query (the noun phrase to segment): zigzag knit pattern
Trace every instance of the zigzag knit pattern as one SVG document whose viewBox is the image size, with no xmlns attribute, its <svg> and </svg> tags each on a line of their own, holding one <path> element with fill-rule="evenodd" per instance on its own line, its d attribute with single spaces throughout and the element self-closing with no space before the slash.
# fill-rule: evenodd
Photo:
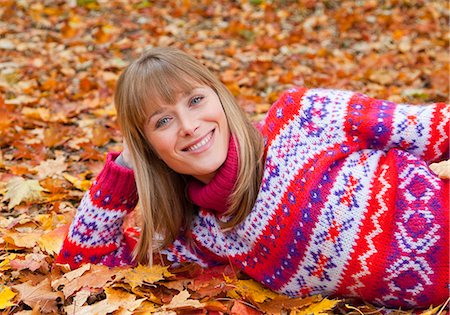
<svg viewBox="0 0 450 315">
<path fill-rule="evenodd" d="M 204 266 L 231 262 L 252 277 L 274 290 L 292 296 L 301 296 L 319 293 L 361 297 L 368 301 L 392 307 L 423 307 L 444 302 L 449 295 L 449 181 L 440 180 L 429 170 L 427 163 L 448 157 L 450 106 L 443 104 L 422 106 L 398 105 L 347 91 L 290 89 L 270 109 L 262 131 L 265 141 L 265 168 L 261 188 L 253 210 L 243 223 L 230 230 L 222 231 L 214 213 L 205 209 L 196 218 L 192 227 L 196 250 L 189 248 L 182 236 L 165 252 L 171 261 L 195 261 Z"/>
<path fill-rule="evenodd" d="M 132 265 L 132 251 L 136 243 L 134 231 L 130 230 L 126 232 L 122 231 L 122 225 L 125 215 L 134 209 L 138 200 L 137 191 L 132 170 L 120 166 L 113 162 L 119 153 L 109 153 L 107 158 L 105 166 L 81 201 L 60 252 L 56 260 L 57 263 L 69 264 L 72 268 L 76 268 L 85 263 L 99 263 L 109 266 L 121 266 Z"/>
</svg>

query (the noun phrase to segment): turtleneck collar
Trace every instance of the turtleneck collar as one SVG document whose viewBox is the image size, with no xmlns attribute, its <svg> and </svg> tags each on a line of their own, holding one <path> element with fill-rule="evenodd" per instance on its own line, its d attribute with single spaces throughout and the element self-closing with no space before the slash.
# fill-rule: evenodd
<svg viewBox="0 0 450 315">
<path fill-rule="evenodd" d="M 188 194 L 193 203 L 203 208 L 210 209 L 218 212 L 219 213 L 223 213 L 228 210 L 229 203 L 228 200 L 232 192 L 237 179 L 238 167 L 238 155 L 236 141 L 233 135 L 230 138 L 228 151 L 226 160 L 209 183 L 205 184 L 196 179 L 194 179 L 188 183 Z"/>
</svg>

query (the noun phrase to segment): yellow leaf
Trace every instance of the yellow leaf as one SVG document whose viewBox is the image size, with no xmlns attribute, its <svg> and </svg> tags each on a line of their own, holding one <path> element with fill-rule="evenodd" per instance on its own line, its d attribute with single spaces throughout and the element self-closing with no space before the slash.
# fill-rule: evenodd
<svg viewBox="0 0 450 315">
<path fill-rule="evenodd" d="M 280 295 L 264 287 L 259 283 L 255 281 L 250 279 L 251 280 L 238 280 L 235 285 L 236 287 L 235 291 L 236 291 L 242 296 L 247 297 L 251 299 L 255 302 L 260 303 L 264 302 L 267 299 L 273 299 Z"/>
<path fill-rule="evenodd" d="M 6 286 L 2 288 L 2 289 L 0 292 L 0 309 L 4 309 L 8 307 L 16 305 L 13 303 L 11 303 L 11 300 L 15 297 L 16 293 L 15 293 L 8 287 Z"/>
<path fill-rule="evenodd" d="M 441 310 L 439 309 L 444 310 L 448 303 L 449 303 L 450 299 L 450 297 L 449 297 L 446 302 L 442 305 L 438 306 L 434 308 L 433 309 L 431 305 L 430 308 L 419 314 L 422 315 L 429 315 L 440 314 L 442 313 L 438 311 Z M 445 314 L 443 311 L 442 314 Z"/>
<path fill-rule="evenodd" d="M 3 260 L 0 263 L 0 271 L 10 270 L 9 269 L 11 268 L 10 263 L 13 260 L 18 256 L 15 254 L 9 254 L 8 256 L 4 258 L 2 257 Z"/>
<path fill-rule="evenodd" d="M 139 266 L 133 269 L 122 272 L 122 277 L 124 277 L 124 282 L 125 282 L 131 285 L 132 289 L 143 284 L 145 282 L 150 284 L 165 279 L 163 278 L 172 276 L 172 274 L 168 271 L 168 267 L 164 267 L 159 265 L 153 265 L 152 267 L 139 265 Z"/>
<path fill-rule="evenodd" d="M 45 122 L 49 122 L 51 114 L 48 108 L 41 107 L 39 108 L 34 108 L 26 107 L 22 109 L 22 114 L 26 117 L 32 119 L 40 120 Z"/>
<path fill-rule="evenodd" d="M 10 200 L 8 205 L 8 209 L 10 210 L 20 203 L 24 201 L 28 202 L 41 200 L 42 198 L 41 193 L 44 189 L 40 186 L 38 180 L 26 180 L 21 177 L 15 177 L 8 181 L 6 188 L 7 192 L 5 196 L 5 200 Z"/>
<path fill-rule="evenodd" d="M 190 295 L 188 291 L 184 290 L 180 292 L 180 293 L 173 297 L 173 298 L 169 304 L 163 306 L 163 309 L 173 309 L 189 307 L 197 308 L 201 308 L 205 305 L 197 300 L 189 299 Z"/>
<path fill-rule="evenodd" d="M 105 291 L 107 298 L 108 304 L 113 305 L 118 305 L 122 310 L 131 312 L 138 308 L 145 299 L 136 299 L 136 295 L 127 292 L 122 290 L 114 289 L 109 287 L 105 289 Z"/>
<path fill-rule="evenodd" d="M 40 248 L 47 253 L 51 255 L 58 253 L 60 250 L 69 228 L 69 224 L 60 227 L 48 233 L 44 234 L 39 238 L 37 242 Z"/>
<path fill-rule="evenodd" d="M 52 230 L 61 225 L 61 224 L 65 224 L 68 222 L 67 221 L 64 215 L 57 214 L 53 212 L 53 213 L 49 214 L 45 214 L 35 215 L 34 220 L 40 223 L 42 229 L 47 230 Z"/>
<path fill-rule="evenodd" d="M 91 182 L 88 180 L 81 180 L 76 177 L 66 173 L 63 173 L 64 178 L 74 185 L 76 188 L 81 190 L 84 191 L 88 190 L 90 188 Z"/>
<path fill-rule="evenodd" d="M 312 315 L 310 314 L 319 315 L 324 315 L 328 314 L 327 312 L 333 309 L 340 300 L 331 300 L 324 298 L 324 299 L 317 303 L 311 305 L 307 308 L 302 310 L 299 310 L 294 313 L 296 315 Z"/>
<path fill-rule="evenodd" d="M 36 244 L 37 239 L 41 236 L 41 233 L 35 232 L 25 233 L 21 233 L 9 232 L 4 235 L 3 238 L 7 243 L 14 245 L 18 247 L 29 248 L 33 248 Z"/>
</svg>

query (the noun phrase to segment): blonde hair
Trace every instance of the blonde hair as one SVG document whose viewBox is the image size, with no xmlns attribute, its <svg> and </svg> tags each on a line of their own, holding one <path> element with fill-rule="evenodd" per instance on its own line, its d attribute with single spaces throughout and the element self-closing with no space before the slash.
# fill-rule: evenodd
<svg viewBox="0 0 450 315">
<path fill-rule="evenodd" d="M 149 106 L 175 103 L 179 93 L 190 92 L 196 84 L 209 86 L 217 93 L 227 118 L 230 131 L 237 140 L 239 161 L 237 181 L 229 201 L 230 206 L 226 214 L 232 218 L 221 226 L 225 229 L 230 228 L 242 222 L 252 209 L 258 192 L 262 174 L 263 141 L 259 133 L 253 126 L 226 87 L 197 60 L 183 52 L 173 48 L 154 48 L 144 52 L 142 56 L 127 66 L 118 79 L 115 95 L 115 103 L 119 124 L 130 151 L 134 169 L 142 218 L 142 229 L 135 253 L 136 262 L 153 264 L 153 250 L 171 244 L 181 231 L 187 231 L 195 214 L 196 208 L 186 196 L 185 189 L 188 178 L 171 170 L 157 155 L 145 137 L 144 126 L 146 117 L 145 110 Z M 162 236 L 160 244 L 155 246 L 156 235 Z"/>
</svg>

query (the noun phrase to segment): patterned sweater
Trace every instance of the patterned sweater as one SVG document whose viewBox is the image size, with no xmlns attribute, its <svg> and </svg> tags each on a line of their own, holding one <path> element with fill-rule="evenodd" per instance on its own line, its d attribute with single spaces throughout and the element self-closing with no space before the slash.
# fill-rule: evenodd
<svg viewBox="0 0 450 315">
<path fill-rule="evenodd" d="M 399 105 L 347 91 L 295 88 L 287 91 L 271 108 L 262 128 L 265 144 L 265 166 L 261 187 L 252 211 L 242 223 L 227 231 L 221 231 L 216 212 L 203 208 L 195 218 L 190 231 L 196 245 L 194 251 L 181 236 L 168 248 L 163 251 L 172 262 L 194 261 L 204 266 L 230 262 L 258 281 L 274 290 L 292 296 L 300 296 L 318 293 L 360 297 L 368 301 L 392 307 L 423 307 L 444 302 L 449 294 L 449 181 L 437 178 L 429 169 L 428 163 L 448 158 L 450 106 L 441 103 L 423 106 Z M 110 265 L 130 264 L 129 251 L 132 245 L 120 230 L 122 219 L 136 201 L 135 186 L 130 172 L 113 163 L 114 156 L 110 155 L 104 169 L 82 202 L 57 261 L 75 266 L 88 261 Z"/>
</svg>

